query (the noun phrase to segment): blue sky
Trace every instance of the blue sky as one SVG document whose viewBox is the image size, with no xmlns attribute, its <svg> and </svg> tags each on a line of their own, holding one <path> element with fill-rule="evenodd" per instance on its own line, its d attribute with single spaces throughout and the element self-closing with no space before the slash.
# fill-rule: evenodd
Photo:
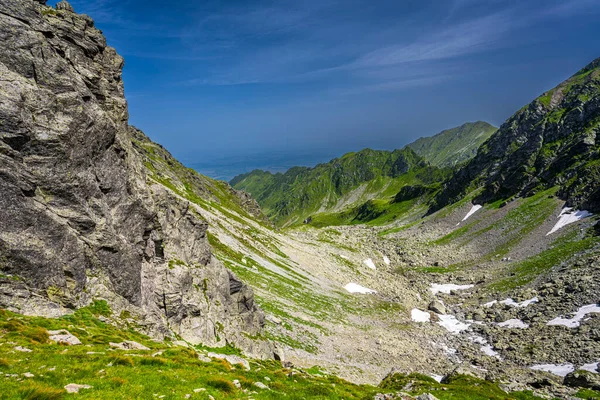
<svg viewBox="0 0 600 400">
<path fill-rule="evenodd" d="M 415 139 L 468 121 L 485 120 L 498 125 L 533 98 L 564 80 L 600 54 L 600 0 L 488 0 L 370 0 L 238 1 L 72 0 L 75 10 L 92 16 L 109 41 L 127 61 L 124 74 L 131 121 L 185 163 L 206 171 L 212 165 L 238 165 L 237 169 L 249 169 L 262 163 L 276 167 L 311 163 L 365 147 L 381 149 L 398 148 Z"/>
</svg>

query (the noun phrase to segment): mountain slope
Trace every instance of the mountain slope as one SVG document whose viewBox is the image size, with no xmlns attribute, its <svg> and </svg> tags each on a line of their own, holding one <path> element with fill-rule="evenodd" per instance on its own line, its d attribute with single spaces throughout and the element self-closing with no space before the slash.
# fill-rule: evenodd
<svg viewBox="0 0 600 400">
<path fill-rule="evenodd" d="M 368 149 L 355 153 L 349 153 L 339 158 L 312 168 L 302 167 L 293 167 L 284 174 L 280 173 L 274 174 L 263 171 L 255 171 L 235 177 L 230 183 L 235 188 L 249 192 L 260 204 L 265 214 L 279 225 L 287 225 L 299 222 L 316 213 L 328 211 L 339 211 L 351 205 L 359 205 L 373 198 L 387 198 L 394 195 L 405 185 L 415 183 L 431 184 L 441 179 L 445 172 L 429 165 L 410 148 L 391 151 L 379 151 Z"/>
<path fill-rule="evenodd" d="M 421 138 L 406 146 L 411 148 L 418 154 L 433 165 L 438 166 L 447 166 L 451 167 L 466 161 L 475 156 L 480 145 L 486 141 L 498 128 L 495 127 L 485 122 L 479 121 L 471 123 L 466 123 L 458 127 L 442 131 L 434 136 Z"/>
<path fill-rule="evenodd" d="M 567 200 L 569 206 L 582 207 L 596 212 L 600 211 L 600 142 L 597 137 L 600 127 L 600 59 L 597 59 L 564 82 L 536 99 L 505 122 L 495 134 L 479 148 L 476 157 L 453 176 L 442 193 L 437 198 L 432 210 L 438 209 L 459 199 L 474 188 L 482 187 L 484 191 L 474 200 L 479 203 L 518 196 L 529 196 L 537 191 L 559 185 L 559 198 Z"/>
<path fill-rule="evenodd" d="M 268 346 L 261 347 L 240 333 L 260 334 L 265 316 L 256 306 L 252 289 L 244 284 L 211 254 L 205 218 L 182 197 L 172 182 L 156 173 L 156 161 L 162 159 L 161 171 L 179 170 L 188 183 L 185 193 L 209 204 L 214 203 L 241 211 L 247 200 L 225 184 L 213 182 L 184 169 L 170 155 L 127 124 L 128 112 L 121 79 L 123 60 L 107 43 L 89 16 L 75 14 L 68 3 L 60 2 L 56 9 L 28 0 L 0 0 L 0 36 L 3 44 L 0 61 L 0 306 L 28 314 L 55 316 L 67 314 L 100 298 L 108 300 L 116 313 L 139 321 L 139 329 L 158 338 L 179 337 L 193 343 L 216 345 L 232 343 L 260 355 L 268 355 Z"/>
</svg>

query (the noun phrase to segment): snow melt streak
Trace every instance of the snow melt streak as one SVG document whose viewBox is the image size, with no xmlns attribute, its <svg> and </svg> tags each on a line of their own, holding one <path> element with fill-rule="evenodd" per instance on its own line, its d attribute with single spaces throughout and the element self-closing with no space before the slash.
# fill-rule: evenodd
<svg viewBox="0 0 600 400">
<path fill-rule="evenodd" d="M 561 365 L 553 364 L 543 364 L 531 366 L 530 369 L 535 370 L 549 372 L 558 376 L 564 377 L 575 370 L 574 365 L 568 363 L 566 364 L 559 364 Z"/>
<path fill-rule="evenodd" d="M 579 326 L 581 321 L 587 314 L 594 313 L 600 313 L 600 308 L 597 304 L 592 304 L 581 307 L 574 315 L 571 319 L 558 317 L 548 322 L 547 325 L 550 326 L 562 325 L 571 328 L 575 328 Z"/>
<path fill-rule="evenodd" d="M 480 205 L 473 205 L 471 209 L 467 214 L 462 220 L 463 221 L 465 221 L 470 217 L 476 212 L 482 208 L 482 206 Z"/>
<path fill-rule="evenodd" d="M 466 285 L 446 284 L 431 284 L 430 291 L 435 295 L 439 293 L 443 293 L 448 294 L 452 291 L 455 290 L 465 290 L 473 287 L 475 285 L 469 284 L 471 285 Z"/>
<path fill-rule="evenodd" d="M 469 328 L 470 324 L 466 323 L 460 321 L 455 317 L 451 315 L 438 315 L 439 320 L 437 323 L 443 327 L 447 330 L 452 333 L 457 334 Z"/>
</svg>

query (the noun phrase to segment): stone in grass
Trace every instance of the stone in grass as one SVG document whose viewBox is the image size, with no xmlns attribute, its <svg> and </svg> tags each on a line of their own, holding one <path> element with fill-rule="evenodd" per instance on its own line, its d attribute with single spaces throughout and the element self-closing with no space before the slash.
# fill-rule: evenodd
<svg viewBox="0 0 600 400">
<path fill-rule="evenodd" d="M 232 365 L 241 364 L 246 371 L 250 371 L 250 366 L 249 362 L 245 359 L 239 356 L 233 355 L 219 354 L 211 352 L 210 352 L 206 355 L 211 358 L 222 359 L 223 359 L 230 363 Z"/>
<path fill-rule="evenodd" d="M 436 397 L 429 393 L 425 393 L 427 394 L 422 394 L 417 397 L 416 400 L 438 400 Z"/>
<path fill-rule="evenodd" d="M 82 345 L 81 341 L 75 336 L 66 330 L 52 330 L 48 331 L 49 335 L 49 339 L 57 343 L 69 345 Z"/>
<path fill-rule="evenodd" d="M 261 382 L 255 382 L 254 385 L 255 386 L 261 389 L 269 389 L 268 386 Z"/>
<path fill-rule="evenodd" d="M 133 341 L 124 341 L 120 343 L 116 343 L 110 342 L 109 345 L 110 347 L 115 348 L 121 350 L 150 350 L 149 348 L 137 342 Z"/>
<path fill-rule="evenodd" d="M 195 392 L 193 393 L 198 393 L 206 391 L 206 389 L 204 388 L 199 388 L 192 390 Z"/>
<path fill-rule="evenodd" d="M 19 346 L 15 346 L 17 347 L 14 347 L 14 350 L 21 352 L 28 352 L 26 353 L 32 352 L 32 350 L 24 347 Z"/>
<path fill-rule="evenodd" d="M 29 372 L 25 372 L 27 373 L 23 373 L 23 376 L 27 378 L 33 378 L 35 375 Z"/>
<path fill-rule="evenodd" d="M 92 387 L 93 386 L 82 384 L 76 384 L 72 383 L 67 385 L 63 388 L 68 392 L 66 393 L 77 393 L 82 389 L 91 389 Z"/>
</svg>

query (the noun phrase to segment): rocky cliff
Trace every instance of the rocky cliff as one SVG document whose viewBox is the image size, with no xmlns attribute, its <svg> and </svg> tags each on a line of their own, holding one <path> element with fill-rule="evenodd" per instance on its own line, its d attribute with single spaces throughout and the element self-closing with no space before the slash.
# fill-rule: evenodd
<svg viewBox="0 0 600 400">
<path fill-rule="evenodd" d="M 213 257 L 206 235 L 207 225 L 199 210 L 171 186 L 151 179 L 155 174 L 148 160 L 148 146 L 154 146 L 142 133 L 128 126 L 128 113 L 121 74 L 124 60 L 107 43 L 89 16 L 75 14 L 67 2 L 61 2 L 55 9 L 45 5 L 45 1 L 21 0 L 0 0 L 0 213 L 0 306 L 27 314 L 60 315 L 100 298 L 107 300 L 115 312 L 156 337 L 180 337 L 190 342 L 211 345 L 234 344 L 258 355 L 265 355 L 269 346 L 256 344 L 247 338 L 260 332 L 265 318 L 254 302 L 253 292 Z M 210 181 L 197 176 L 189 189 L 196 197 L 219 202 Z M 238 207 L 250 201 L 228 188 L 228 199 Z M 178 165 L 163 148 L 161 155 L 168 165 Z"/>
<path fill-rule="evenodd" d="M 559 197 L 567 201 L 569 206 L 581 207 L 594 212 L 600 212 L 600 143 L 597 137 L 600 127 L 600 59 L 597 59 L 560 85 L 544 94 L 509 118 L 491 138 L 480 147 L 475 158 L 454 175 L 438 198 L 432 210 L 436 210 L 459 199 L 468 192 L 478 188 L 484 188 L 475 201 L 480 203 L 501 199 L 509 199 L 514 196 L 527 196 L 544 189 L 555 186 L 560 186 Z"/>
</svg>

